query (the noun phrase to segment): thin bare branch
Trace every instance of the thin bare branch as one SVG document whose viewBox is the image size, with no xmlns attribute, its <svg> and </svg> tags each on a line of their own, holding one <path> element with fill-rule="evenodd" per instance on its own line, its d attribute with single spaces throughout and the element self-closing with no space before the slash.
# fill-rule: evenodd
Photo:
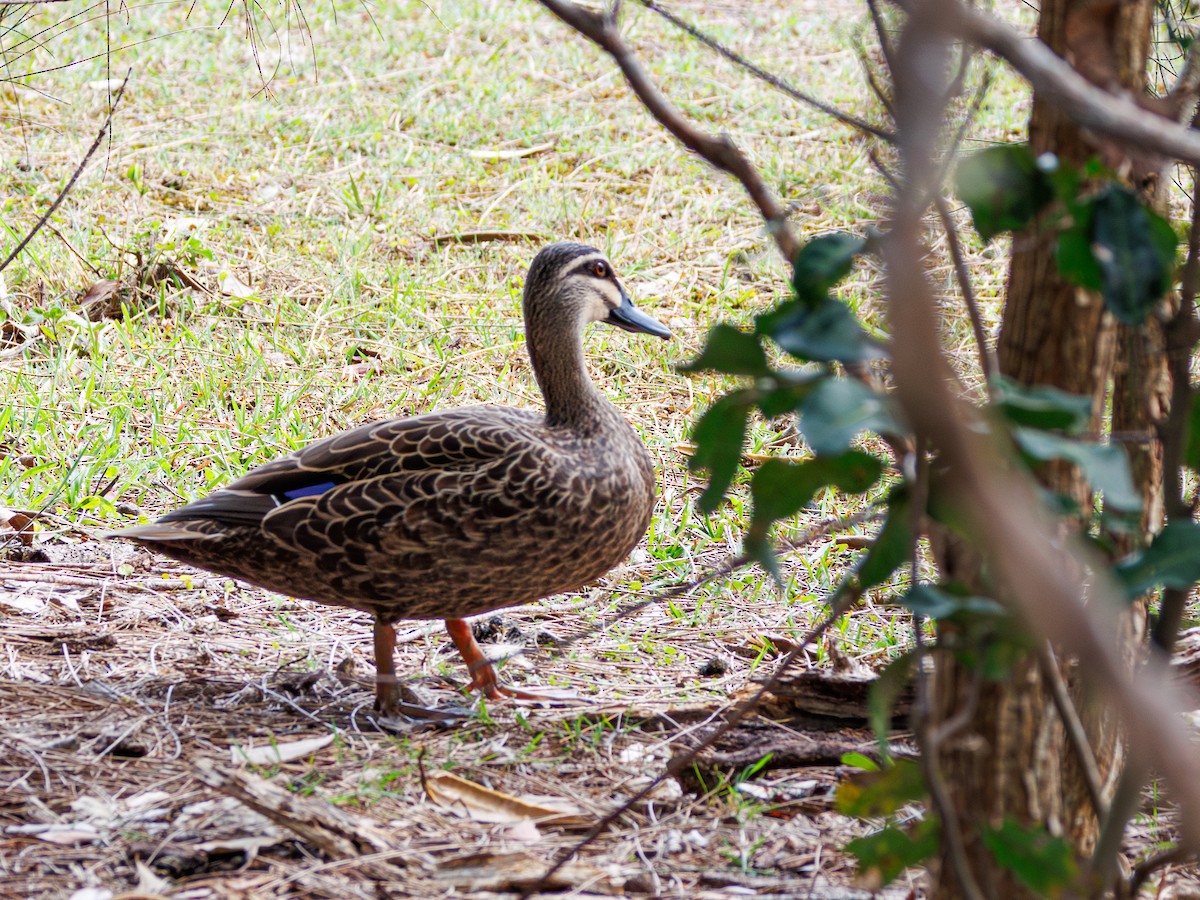
<svg viewBox="0 0 1200 900">
<path fill-rule="evenodd" d="M 1194 40 L 1188 50 L 1183 67 L 1167 96 L 1169 105 L 1174 111 L 1176 120 L 1180 122 L 1190 121 L 1196 110 L 1197 102 L 1200 98 L 1200 40 Z"/>
<path fill-rule="evenodd" d="M 91 146 L 64 187 L 44 214 L 29 232 L 0 264 L 0 273 L 13 261 L 48 221 L 68 195 L 98 149 L 111 125 L 115 110 L 120 101 L 133 69 L 129 69 L 110 106 L 107 116 Z"/>
<path fill-rule="evenodd" d="M 934 202 L 946 236 L 957 281 L 958 281 L 976 342 L 980 366 L 986 382 L 990 384 L 993 375 L 997 369 L 997 363 L 994 351 L 989 342 L 983 323 L 981 311 L 973 287 L 969 270 L 963 253 L 959 236 L 948 205 L 941 193 L 936 193 Z"/>
<path fill-rule="evenodd" d="M 1050 695 L 1064 727 L 1064 732 L 1077 762 L 1082 770 L 1090 801 L 1098 819 L 1103 818 L 1107 811 L 1099 767 L 1085 728 L 1068 690 L 1056 655 L 1050 643 L 1041 643 L 1038 652 L 1038 660 L 1042 676 L 1048 686 Z"/>
<path fill-rule="evenodd" d="M 845 124 L 890 143 L 894 142 L 895 136 L 889 132 L 846 113 L 790 85 L 778 76 L 763 69 L 689 23 L 681 19 L 652 0 L 638 0 L 641 4 L 722 56 L 793 99 L 811 106 Z"/>
<path fill-rule="evenodd" d="M 1154 152 L 1195 165 L 1200 165 L 1200 134 L 1169 119 L 1146 110 L 1127 97 L 1110 93 L 1088 82 L 1042 42 L 1033 40 L 989 14 L 951 0 L 936 0 L 936 20 L 929 25 L 986 49 L 1004 59 L 1033 85 L 1036 91 L 1055 100 L 1064 113 L 1082 127 L 1144 152 Z M 904 0 L 906 8 L 915 5 L 909 0 Z"/>
<path fill-rule="evenodd" d="M 1185 493 L 1182 473 L 1192 411 L 1194 392 L 1191 382 L 1191 360 L 1200 336 L 1200 323 L 1196 315 L 1196 299 L 1200 286 L 1200 207 L 1195 198 L 1195 185 L 1200 176 L 1200 170 L 1193 168 L 1193 208 L 1188 240 L 1188 253 L 1182 276 L 1179 309 L 1166 324 L 1165 331 L 1167 361 L 1172 380 L 1171 405 L 1166 422 L 1158 429 L 1163 451 L 1163 494 L 1168 520 L 1185 521 L 1191 518 L 1190 503 Z M 1190 592 L 1172 587 L 1164 591 L 1159 610 L 1159 616 L 1151 635 L 1153 644 L 1168 654 L 1173 650 Z"/>
<path fill-rule="evenodd" d="M 762 215 L 769 233 L 790 266 L 801 246 L 786 219 L 786 210 L 767 186 L 761 175 L 727 135 L 713 135 L 700 131 L 673 106 L 651 80 L 621 36 L 615 16 L 596 13 L 567 0 L 538 0 L 562 21 L 611 55 L 621 70 L 631 88 L 652 116 L 688 148 L 717 168 L 730 174 L 741 183 Z"/>
<path fill-rule="evenodd" d="M 1136 897 L 1144 883 L 1156 872 L 1168 866 L 1185 861 L 1196 855 L 1184 849 L 1176 847 L 1164 851 L 1149 858 L 1134 868 L 1130 881 L 1128 895 L 1130 897 Z"/>
</svg>

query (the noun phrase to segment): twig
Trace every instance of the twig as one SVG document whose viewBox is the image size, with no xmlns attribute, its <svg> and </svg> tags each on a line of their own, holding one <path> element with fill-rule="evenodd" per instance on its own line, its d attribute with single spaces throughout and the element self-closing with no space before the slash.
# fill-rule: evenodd
<svg viewBox="0 0 1200 900">
<path fill-rule="evenodd" d="M 895 71 L 895 52 L 879 7 L 879 0 L 868 0 L 868 7 L 884 58 L 889 71 Z"/>
<path fill-rule="evenodd" d="M 116 108 L 119 103 L 132 72 L 131 68 L 127 73 L 110 106 L 104 122 L 91 146 L 67 183 L 44 214 L 25 237 L 0 264 L 1 273 L 25 247 L 48 221 L 70 192 L 101 144 L 111 125 Z M 59 2 L 59 0 L 44 0 L 44 2 Z"/>
<path fill-rule="evenodd" d="M 1069 693 L 1052 646 L 1043 641 L 1038 648 L 1037 657 L 1042 676 L 1048 686 L 1052 700 L 1063 724 L 1067 740 L 1081 769 L 1094 812 L 1098 820 L 1102 820 L 1108 811 L 1103 795 L 1103 786 L 1098 764 L 1083 723 Z"/>
<path fill-rule="evenodd" d="M 44 226 L 60 239 L 60 240 L 72 254 L 98 278 L 104 278 L 103 273 L 79 252 L 56 227 L 48 223 Z"/>
<path fill-rule="evenodd" d="M 600 14 L 583 8 L 568 0 L 539 0 L 539 2 L 566 24 L 608 53 L 620 68 L 631 88 L 650 114 L 688 148 L 717 168 L 730 174 L 740 182 L 763 217 L 768 232 L 789 265 L 795 258 L 800 246 L 787 220 L 785 209 L 767 186 L 761 175 L 727 135 L 715 136 L 698 130 L 671 104 L 650 79 L 621 35 L 616 20 L 616 7 L 608 13 Z"/>
<path fill-rule="evenodd" d="M 1193 37 L 1193 41 L 1187 52 L 1184 65 L 1177 78 L 1175 83 L 1167 94 L 1167 103 L 1174 113 L 1177 121 L 1181 122 L 1190 121 L 1196 110 L 1197 100 L 1200 99 L 1200 41 Z"/>
<path fill-rule="evenodd" d="M 997 369 L 997 363 L 994 351 L 990 345 L 983 324 L 981 311 L 973 287 L 969 270 L 963 254 L 957 229 L 944 196 L 938 191 L 933 199 L 946 236 L 956 277 L 959 284 L 977 345 L 980 366 L 986 382 L 990 386 L 993 375 Z"/>
<path fill-rule="evenodd" d="M 841 111 L 826 103 L 793 87 L 778 76 L 763 69 L 694 26 L 684 21 L 658 4 L 655 0 L 638 0 L 641 4 L 722 56 L 788 96 L 814 108 L 845 124 L 890 143 L 894 143 L 896 137 L 891 133 Z"/>
<path fill-rule="evenodd" d="M 1200 134 L 1169 119 L 1146 110 L 1127 97 L 1110 93 L 1090 83 L 1042 42 L 1033 40 L 990 15 L 951 0 L 933 0 L 936 16 L 929 26 L 952 34 L 989 51 L 1004 59 L 1032 84 L 1034 90 L 1055 101 L 1059 109 L 1080 126 L 1143 152 L 1149 151 L 1200 166 Z M 914 0 L 905 0 L 905 7 L 914 7 Z"/>
<path fill-rule="evenodd" d="M 1101 820 L 1096 844 L 1088 864 L 1087 873 L 1091 881 L 1097 885 L 1108 885 L 1117 873 L 1118 857 L 1123 842 L 1127 824 L 1138 810 L 1142 788 L 1150 774 L 1139 753 L 1128 760 L 1119 778 L 1106 814 Z M 1131 744 L 1131 749 L 1136 751 L 1137 742 Z"/>
<path fill-rule="evenodd" d="M 1152 856 L 1135 867 L 1132 874 L 1129 885 L 1128 897 L 1136 897 L 1142 886 L 1155 872 L 1170 865 L 1183 861 L 1195 855 L 1194 853 L 1180 847 L 1174 847 Z"/>
<path fill-rule="evenodd" d="M 702 586 L 727 575 L 755 560 L 743 554 L 732 558 L 720 566 L 694 579 L 676 584 L 649 597 L 639 600 L 624 607 L 605 620 L 574 637 L 556 642 L 555 650 L 564 651 L 591 634 L 606 631 L 615 625 L 653 604 L 683 596 Z M 794 538 L 781 542 L 778 552 L 788 553 L 802 548 L 818 538 L 835 531 L 871 520 L 879 514 L 881 504 L 875 503 L 852 515 L 827 519 L 813 526 Z M 501 663 L 525 654 L 525 649 L 521 648 L 508 655 L 497 658 L 492 662 Z"/>
</svg>

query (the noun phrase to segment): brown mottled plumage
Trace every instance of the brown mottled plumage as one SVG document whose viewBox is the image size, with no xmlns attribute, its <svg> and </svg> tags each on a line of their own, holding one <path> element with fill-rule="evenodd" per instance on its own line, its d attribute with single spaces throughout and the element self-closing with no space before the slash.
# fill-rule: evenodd
<svg viewBox="0 0 1200 900">
<path fill-rule="evenodd" d="M 496 406 L 466 407 L 360 426 L 319 441 L 255 469 L 233 483 L 152 523 L 114 533 L 186 562 L 286 594 L 371 612 L 376 620 L 377 705 L 389 712 L 396 705 L 393 623 L 400 619 L 442 618 L 473 674 L 472 685 L 492 695 L 521 693 L 502 688 L 461 617 L 528 602 L 579 587 L 620 563 L 646 532 L 655 496 L 654 477 L 647 451 L 617 409 L 596 390 L 583 365 L 582 330 L 589 321 L 605 321 L 625 329 L 670 337 L 665 327 L 635 309 L 601 253 L 581 244 L 561 243 L 543 248 L 531 265 L 523 296 L 528 350 L 546 405 L 545 414 Z"/>
</svg>

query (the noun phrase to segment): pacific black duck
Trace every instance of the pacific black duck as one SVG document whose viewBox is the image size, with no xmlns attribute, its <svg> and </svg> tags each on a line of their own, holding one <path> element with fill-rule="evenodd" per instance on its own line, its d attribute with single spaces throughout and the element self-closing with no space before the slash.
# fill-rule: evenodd
<svg viewBox="0 0 1200 900">
<path fill-rule="evenodd" d="M 523 304 L 528 353 L 545 402 L 545 413 L 495 406 L 457 408 L 359 426 L 316 442 L 256 469 L 230 484 L 149 524 L 112 532 L 174 558 L 288 595 L 367 611 L 375 617 L 376 707 L 392 713 L 399 699 L 394 665 L 395 621 L 440 617 L 471 673 L 470 687 L 490 697 L 531 695 L 502 686 L 463 617 L 525 603 L 579 587 L 619 565 L 646 532 L 655 498 L 655 478 L 646 449 L 617 409 L 594 386 L 584 366 L 582 332 L 587 322 L 602 322 L 668 339 L 668 329 L 634 307 L 603 253 L 577 243 L 556 243 L 541 250 L 530 265 Z"/>
</svg>

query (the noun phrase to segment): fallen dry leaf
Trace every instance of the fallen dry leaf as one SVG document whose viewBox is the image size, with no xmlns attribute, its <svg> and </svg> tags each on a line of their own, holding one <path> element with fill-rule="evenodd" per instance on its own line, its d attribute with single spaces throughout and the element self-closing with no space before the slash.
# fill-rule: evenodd
<svg viewBox="0 0 1200 900">
<path fill-rule="evenodd" d="M 462 893 L 521 891 L 538 885 L 548 868 L 547 862 L 524 853 L 480 853 L 446 862 L 438 869 L 437 878 L 452 883 Z M 574 889 L 586 884 L 589 892 L 623 893 L 625 879 L 584 863 L 572 861 L 563 866 L 541 888 L 548 890 Z"/>
<path fill-rule="evenodd" d="M 376 359 L 368 359 L 353 362 L 342 367 L 341 372 L 344 379 L 350 381 L 360 380 L 380 371 L 380 362 Z"/>
<path fill-rule="evenodd" d="M 217 282 L 219 292 L 224 295 L 242 299 L 255 295 L 256 289 L 242 282 L 232 273 L 223 270 L 218 277 Z"/>
<path fill-rule="evenodd" d="M 542 825 L 577 826 L 591 824 L 590 818 L 579 808 L 568 802 L 554 798 L 528 796 L 521 798 L 493 790 L 450 773 L 438 772 L 428 776 L 425 780 L 426 793 L 433 802 L 467 818 L 482 822 L 511 824 L 529 820 Z"/>
<path fill-rule="evenodd" d="M 231 762 L 235 765 L 274 765 L 308 757 L 333 742 L 333 734 L 328 734 L 319 737 L 284 743 L 279 743 L 255 747 L 244 747 L 236 744 L 230 746 Z"/>
<path fill-rule="evenodd" d="M 498 161 L 525 158 L 541 154 L 553 149 L 555 145 L 553 142 L 543 142 L 529 147 L 496 149 L 484 148 L 476 149 L 467 151 L 467 155 L 477 159 L 488 161 Z"/>
<path fill-rule="evenodd" d="M 29 516 L 0 505 L 0 535 L 6 532 L 14 532 L 21 543 L 27 546 L 32 545 L 33 541 L 34 520 Z"/>
</svg>

